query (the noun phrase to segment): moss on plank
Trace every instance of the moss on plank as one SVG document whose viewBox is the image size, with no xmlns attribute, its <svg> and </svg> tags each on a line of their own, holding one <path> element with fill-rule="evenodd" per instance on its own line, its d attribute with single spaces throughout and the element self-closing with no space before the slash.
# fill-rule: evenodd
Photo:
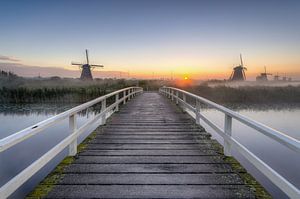
<svg viewBox="0 0 300 199">
<path fill-rule="evenodd" d="M 212 139 L 213 142 L 212 143 L 213 148 L 223 156 L 225 162 L 229 164 L 234 172 L 238 174 L 246 185 L 250 187 L 250 188 L 253 192 L 254 193 L 256 198 L 263 199 L 269 199 L 273 198 L 271 196 L 259 182 L 256 181 L 254 177 L 252 177 L 242 165 L 233 157 L 229 157 L 224 155 L 224 151 L 223 146 L 216 141 L 217 140 Z"/>
<path fill-rule="evenodd" d="M 254 193 L 256 198 L 265 199 L 269 199 L 273 198 L 271 196 L 259 182 L 255 180 L 255 178 L 250 174 L 247 171 L 234 157 L 229 157 L 225 156 L 224 158 L 225 162 L 230 164 L 234 172 L 236 172 L 241 178 L 246 185 L 249 186 Z"/>
<path fill-rule="evenodd" d="M 51 173 L 46 176 L 44 180 L 39 183 L 32 192 L 29 193 L 26 197 L 26 199 L 39 199 L 43 198 L 48 195 L 48 194 L 63 177 L 64 175 L 63 173 L 67 167 L 68 166 L 74 162 L 75 158 L 75 157 L 68 156 L 61 161 Z M 89 135 L 82 143 L 77 146 L 77 152 L 79 153 L 83 151 L 91 140 L 95 139 L 97 133 L 100 129 L 99 127 L 98 129 Z"/>
</svg>

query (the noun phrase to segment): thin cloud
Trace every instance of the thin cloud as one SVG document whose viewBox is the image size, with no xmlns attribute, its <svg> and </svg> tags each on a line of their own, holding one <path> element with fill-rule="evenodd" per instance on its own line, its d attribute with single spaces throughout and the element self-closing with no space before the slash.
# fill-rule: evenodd
<svg viewBox="0 0 300 199">
<path fill-rule="evenodd" d="M 8 56 L 0 55 L 0 60 L 7 61 L 13 61 L 18 62 L 21 60 L 17 59 L 16 59 L 12 57 Z"/>
</svg>

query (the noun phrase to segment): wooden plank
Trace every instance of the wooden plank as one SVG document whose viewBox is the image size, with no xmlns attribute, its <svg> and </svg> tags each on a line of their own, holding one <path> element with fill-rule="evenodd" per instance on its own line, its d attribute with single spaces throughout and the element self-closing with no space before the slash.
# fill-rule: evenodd
<svg viewBox="0 0 300 199">
<path fill-rule="evenodd" d="M 156 185 L 160 184 L 175 185 L 212 185 L 235 184 L 243 184 L 242 180 L 240 179 L 238 175 L 233 173 L 227 174 L 212 174 L 214 173 L 206 174 L 174 174 L 170 173 L 166 174 L 145 174 L 141 173 L 135 174 L 124 174 L 120 173 L 116 174 L 91 174 L 81 173 L 79 174 L 65 174 L 63 179 L 58 183 L 64 185 L 70 185 L 74 184 L 79 185 L 124 185 L 122 184 L 131 185 Z"/>
<path fill-rule="evenodd" d="M 144 164 L 146 163 L 150 164 L 157 163 L 171 164 L 178 163 L 225 163 L 222 156 L 194 156 L 196 157 L 184 156 L 179 157 L 177 156 L 150 156 L 148 157 L 144 155 L 140 155 L 142 156 L 80 156 L 76 159 L 75 163 L 97 164 L 110 163 L 140 163 Z"/>
<path fill-rule="evenodd" d="M 103 198 L 101 199 L 124 198 L 128 199 L 131 198 L 164 198 L 177 199 L 190 198 L 196 199 L 221 198 L 246 198 L 248 199 L 255 198 L 250 188 L 244 185 L 60 185 L 55 187 L 55 191 L 50 192 L 47 198 Z"/>
<path fill-rule="evenodd" d="M 104 156 L 102 155 L 111 156 L 117 156 L 115 155 L 123 156 L 121 155 L 126 156 L 126 155 L 130 156 L 137 155 L 144 156 L 148 155 L 148 156 L 152 155 L 161 156 L 176 156 L 174 155 L 181 156 L 190 156 L 195 155 L 193 156 L 210 155 L 216 155 L 220 154 L 217 151 L 213 150 L 164 150 L 154 150 L 156 149 L 150 150 L 146 150 L 148 149 L 142 150 L 138 150 L 132 149 L 134 150 L 86 150 L 82 152 L 79 156 Z"/>
<path fill-rule="evenodd" d="M 187 134 L 183 135 L 166 135 L 162 134 L 146 135 L 148 134 L 142 135 L 114 135 L 104 134 L 106 135 L 97 136 L 97 138 L 106 138 L 111 139 L 126 138 L 128 139 L 141 138 L 139 139 L 143 138 L 160 139 L 164 138 L 165 139 L 194 139 L 199 137 L 200 139 L 202 138 L 203 140 L 203 137 L 196 135 L 195 136 Z"/>
<path fill-rule="evenodd" d="M 161 163 L 155 164 L 78 164 L 74 163 L 67 168 L 63 173 L 184 173 L 224 173 L 232 173 L 233 171 L 230 165 L 226 164 L 165 164 Z"/>
<path fill-rule="evenodd" d="M 116 139 L 113 140 L 109 139 L 103 139 L 99 138 L 91 141 L 90 143 L 97 144 L 191 144 L 198 143 L 197 141 L 193 139 L 185 140 L 162 140 L 158 139 L 146 140 L 134 140 L 126 139 L 128 140 Z M 203 143 L 204 142 L 203 140 L 199 140 L 199 143 Z"/>
</svg>

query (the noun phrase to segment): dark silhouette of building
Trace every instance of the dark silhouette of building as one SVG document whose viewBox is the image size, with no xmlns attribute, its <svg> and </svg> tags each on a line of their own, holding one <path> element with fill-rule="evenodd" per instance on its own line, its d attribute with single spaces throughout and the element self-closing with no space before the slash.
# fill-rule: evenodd
<svg viewBox="0 0 300 199">
<path fill-rule="evenodd" d="M 231 75 L 229 80 L 232 81 L 242 81 L 246 80 L 245 71 L 246 70 L 248 69 L 245 67 L 244 67 L 241 53 L 240 56 L 241 65 L 237 66 L 233 68 L 233 71 Z"/>
<path fill-rule="evenodd" d="M 264 67 L 265 71 L 266 72 L 262 73 L 258 76 L 256 78 L 257 81 L 268 81 L 268 77 L 266 76 L 271 75 L 273 75 L 271 73 L 267 73 L 266 68 L 267 67 Z"/>
<path fill-rule="evenodd" d="M 76 63 L 72 62 L 72 65 L 77 65 L 82 69 L 80 79 L 83 80 L 93 80 L 93 78 L 91 70 L 96 67 L 103 67 L 103 65 L 98 65 L 92 64 L 94 65 L 89 64 L 88 50 L 86 48 L 86 60 L 87 60 L 86 64 Z"/>
</svg>

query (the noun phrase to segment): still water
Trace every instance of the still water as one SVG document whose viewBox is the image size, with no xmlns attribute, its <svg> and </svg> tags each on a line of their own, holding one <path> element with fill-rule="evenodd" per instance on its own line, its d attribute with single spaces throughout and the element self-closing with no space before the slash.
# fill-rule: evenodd
<svg viewBox="0 0 300 199">
<path fill-rule="evenodd" d="M 300 171 L 299 173 L 300 158 L 297 154 L 275 142 L 263 135 L 233 120 L 233 136 L 259 157 L 296 186 L 300 188 Z M 29 165 L 68 135 L 68 119 L 65 119 L 54 127 L 44 131 L 0 154 L 0 187 Z M 29 105 L 3 105 L 0 108 L 0 139 L 10 135 L 16 132 L 77 105 L 74 104 L 62 105 L 60 104 L 33 104 Z M 300 140 L 300 107 L 285 107 L 281 108 L 267 107 L 262 110 L 256 107 L 247 108 L 236 108 L 239 106 L 233 106 L 234 110 L 295 138 Z M 63 159 L 67 152 L 63 151 L 59 156 L 34 176 L 10 198 L 22 198 L 31 190 L 35 187 L 35 185 Z M 236 152 L 234 152 L 234 156 L 262 183 L 275 198 L 285 198 L 286 196 L 281 192 L 260 173 L 255 170 L 251 165 Z M 202 113 L 221 127 L 224 125 L 224 115 L 221 113 L 212 109 L 204 108 Z M 95 114 L 92 110 L 80 113 L 77 119 L 78 127 L 86 121 Z M 223 140 L 206 125 L 202 123 L 208 132 L 212 133 L 214 138 L 218 140 L 222 145 Z M 88 130 L 80 139 L 81 141 L 89 132 Z"/>
<path fill-rule="evenodd" d="M 61 141 L 61 140 L 69 135 L 68 130 L 68 117 L 54 126 L 43 131 L 5 151 L 0 154 L 0 187 L 36 160 Z M 8 136 L 25 128 L 35 124 L 59 113 L 76 106 L 76 104 L 70 104 L 66 105 L 58 104 L 32 104 L 30 105 L 1 105 L 0 110 L 0 139 Z M 45 177 L 55 166 L 58 163 L 68 154 L 66 149 L 52 161 L 33 177 L 11 196 L 11 198 L 22 198 L 35 187 L 37 183 Z M 86 110 L 81 112 L 77 116 L 77 126 L 79 127 L 85 123 L 89 119 L 95 115 L 95 112 L 91 110 Z M 82 134 L 79 138 L 79 143 L 96 127 L 92 127 Z"/>
<path fill-rule="evenodd" d="M 243 145 L 267 164 L 297 187 L 300 188 L 300 173 L 299 169 L 300 161 L 300 155 L 287 148 L 277 143 L 271 139 L 251 128 L 233 119 L 232 130 L 232 136 Z M 268 126 L 294 138 L 300 140 L 300 107 L 264 107 L 263 109 L 255 107 L 244 109 L 236 108 L 239 106 L 235 106 L 230 108 L 243 115 L 253 119 Z M 258 171 L 245 159 L 236 151 L 234 151 L 233 156 L 238 159 L 241 164 L 265 187 L 274 198 L 286 198 L 288 197 L 284 194 Z M 206 117 L 222 128 L 224 127 L 224 114 L 214 109 L 203 109 L 202 112 Z M 223 139 L 207 125 L 202 122 L 200 123 L 212 134 L 214 139 L 218 140 L 219 143 L 223 144 Z"/>
</svg>

